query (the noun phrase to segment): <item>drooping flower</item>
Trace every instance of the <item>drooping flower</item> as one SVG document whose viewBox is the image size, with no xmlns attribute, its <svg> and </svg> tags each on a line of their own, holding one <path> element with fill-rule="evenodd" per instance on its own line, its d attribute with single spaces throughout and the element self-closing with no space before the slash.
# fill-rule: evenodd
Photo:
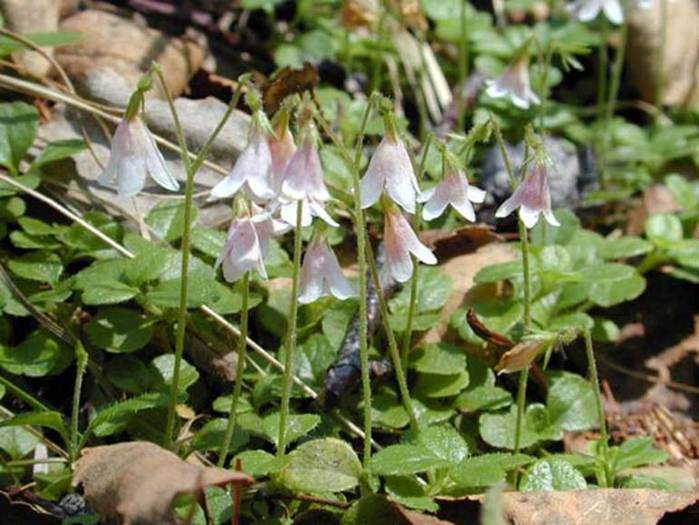
<svg viewBox="0 0 699 525">
<path fill-rule="evenodd" d="M 529 61 L 527 53 L 522 53 L 521 56 L 508 66 L 504 73 L 497 79 L 488 81 L 487 95 L 494 98 L 509 96 L 513 104 L 521 109 L 527 110 L 531 104 L 540 104 L 540 99 L 531 89 L 528 69 Z"/>
<path fill-rule="evenodd" d="M 268 141 L 270 133 L 266 130 L 265 121 L 266 117 L 260 111 L 256 111 L 253 116 L 247 145 L 240 154 L 231 170 L 211 191 L 209 200 L 214 200 L 232 197 L 239 189 L 244 188 L 250 197 L 262 200 L 270 199 L 276 196 L 271 179 L 273 160 Z"/>
<path fill-rule="evenodd" d="M 270 240 L 273 236 L 281 234 L 288 230 L 288 226 L 278 221 L 274 220 L 268 212 L 263 212 L 253 205 L 254 216 L 248 217 L 240 217 L 233 220 L 229 228 L 226 243 L 215 264 L 215 268 L 223 264 L 224 278 L 229 282 L 234 282 L 241 278 L 245 272 L 256 269 L 261 277 L 266 279 L 267 275 L 264 260 L 268 253 Z"/>
<path fill-rule="evenodd" d="M 486 191 L 470 185 L 463 171 L 455 167 L 450 167 L 447 171 L 443 181 L 434 188 L 423 193 L 420 200 L 425 203 L 422 215 L 425 220 L 430 221 L 440 216 L 449 204 L 467 220 L 472 222 L 476 220 L 475 213 L 472 203 L 482 203 L 485 199 Z"/>
<path fill-rule="evenodd" d="M 268 141 L 272 162 L 270 175 L 271 185 L 276 194 L 280 193 L 284 172 L 292 156 L 298 150 L 287 124 L 280 128 L 282 129 L 277 129 L 276 135 L 270 135 Z"/>
<path fill-rule="evenodd" d="M 318 237 L 311 242 L 304 256 L 300 279 L 300 293 L 297 300 L 302 304 L 308 304 L 323 296 L 332 295 L 341 300 L 355 296 L 356 292 L 342 272 L 341 268 L 335 255 L 325 239 Z"/>
<path fill-rule="evenodd" d="M 287 223 L 295 225 L 298 201 L 303 202 L 301 226 L 305 227 L 311 224 L 312 216 L 317 216 L 332 226 L 339 226 L 326 211 L 324 205 L 331 198 L 324 181 L 322 168 L 316 145 L 315 133 L 313 129 L 306 129 L 301 147 L 293 153 L 284 171 L 280 194 L 281 218 Z M 309 128 L 313 125 L 308 123 Z"/>
<path fill-rule="evenodd" d="M 536 161 L 533 166 L 528 172 L 525 178 L 512 194 L 497 210 L 495 216 L 501 218 L 510 215 L 515 209 L 519 208 L 519 216 L 527 228 L 531 228 L 538 222 L 539 216 L 543 214 L 546 221 L 553 226 L 560 226 L 551 209 L 551 200 L 548 182 L 547 168 L 543 161 Z"/>
<path fill-rule="evenodd" d="M 386 253 L 386 265 L 390 273 L 395 280 L 402 283 L 410 279 L 412 274 L 413 268 L 411 253 L 419 260 L 426 264 L 434 265 L 438 262 L 431 250 L 421 243 L 410 225 L 399 210 L 390 206 L 385 212 L 384 228 L 384 241 Z"/>
<path fill-rule="evenodd" d="M 619 0 L 575 0 L 569 7 L 570 11 L 575 15 L 577 19 L 583 22 L 587 22 L 596 19 L 600 12 L 602 11 L 611 23 L 619 25 L 623 23 L 624 19 L 624 14 L 622 6 Z"/>
<path fill-rule="evenodd" d="M 415 213 L 415 202 L 420 191 L 410 158 L 404 144 L 396 134 L 388 133 L 382 140 L 372 156 L 365 174 L 360 182 L 361 204 L 362 208 L 368 208 L 376 203 L 385 189 L 391 199 L 409 213 Z"/>
<path fill-rule="evenodd" d="M 133 197 L 144 188 L 147 174 L 160 186 L 171 191 L 177 191 L 180 185 L 170 172 L 164 159 L 142 119 L 137 114 L 123 119 L 118 125 L 113 136 L 111 153 L 107 165 L 97 181 L 106 186 L 116 177 L 118 195 L 125 198 Z"/>
</svg>

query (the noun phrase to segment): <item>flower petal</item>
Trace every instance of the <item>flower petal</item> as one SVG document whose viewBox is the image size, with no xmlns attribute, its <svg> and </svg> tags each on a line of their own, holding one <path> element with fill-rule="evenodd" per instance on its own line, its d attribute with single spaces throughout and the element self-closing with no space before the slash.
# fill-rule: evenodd
<svg viewBox="0 0 699 525">
<path fill-rule="evenodd" d="M 452 199 L 451 203 L 454 209 L 458 211 L 465 219 L 471 222 L 475 222 L 476 219 L 475 212 L 470 200 L 467 198 L 467 194 L 463 194 L 456 199 Z"/>
<path fill-rule="evenodd" d="M 120 161 L 118 171 L 118 196 L 125 198 L 130 198 L 142 191 L 145 185 L 146 177 L 146 168 L 142 160 L 130 155 Z"/>
<path fill-rule="evenodd" d="M 360 181 L 360 197 L 362 209 L 365 209 L 375 204 L 379 199 L 383 190 L 385 179 L 385 175 L 377 170 L 371 171 L 368 170 L 364 176 Z"/>
<path fill-rule="evenodd" d="M 320 218 L 324 221 L 329 225 L 333 227 L 338 227 L 339 225 L 327 212 L 322 204 L 317 202 L 313 200 L 307 200 L 306 203 L 306 207 L 310 207 L 311 213 L 316 216 Z"/>
<path fill-rule="evenodd" d="M 427 221 L 433 220 L 435 218 L 440 216 L 444 211 L 449 203 L 448 189 L 445 190 L 446 181 L 443 181 L 433 192 L 430 198 L 423 208 L 422 217 Z"/>
<path fill-rule="evenodd" d="M 169 169 L 162 154 L 156 144 L 152 136 L 143 124 L 142 129 L 144 136 L 143 140 L 148 144 L 145 148 L 146 161 L 146 165 L 148 169 L 148 173 L 157 184 L 166 189 L 172 191 L 177 191 L 179 188 L 179 184 Z"/>
<path fill-rule="evenodd" d="M 540 210 L 531 208 L 523 204 L 520 208 L 519 212 L 519 216 L 526 227 L 526 228 L 530 229 L 534 227 L 538 221 L 541 212 Z"/>
<path fill-rule="evenodd" d="M 622 7 L 618 0 L 604 0 L 603 5 L 603 9 L 606 16 L 610 22 L 617 25 L 621 25 L 624 19 L 624 15 Z"/>
<path fill-rule="evenodd" d="M 483 203 L 487 195 L 486 191 L 474 186 L 469 185 L 467 189 L 467 195 L 469 200 L 474 203 Z"/>
<path fill-rule="evenodd" d="M 549 209 L 548 210 L 544 210 L 543 214 L 545 219 L 550 225 L 555 226 L 560 226 L 559 222 L 556 218 L 553 212 Z"/>
<path fill-rule="evenodd" d="M 519 196 L 516 189 L 515 192 L 506 200 L 500 205 L 496 211 L 495 216 L 497 218 L 503 218 L 508 216 L 520 205 Z"/>
</svg>

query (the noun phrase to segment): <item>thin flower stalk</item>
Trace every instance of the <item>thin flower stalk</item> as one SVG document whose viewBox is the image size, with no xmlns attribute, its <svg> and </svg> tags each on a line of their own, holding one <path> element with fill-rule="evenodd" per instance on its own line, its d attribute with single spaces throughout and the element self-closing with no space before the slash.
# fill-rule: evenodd
<svg viewBox="0 0 699 525">
<path fill-rule="evenodd" d="M 281 457 L 285 454 L 286 446 L 286 428 L 289 411 L 290 401 L 293 384 L 293 356 L 296 349 L 297 327 L 298 299 L 300 276 L 302 241 L 302 226 L 304 199 L 299 199 L 296 203 L 296 222 L 294 232 L 294 244 L 292 286 L 288 319 L 289 327 L 286 342 L 286 346 L 279 423 L 277 447 L 277 456 Z"/>
<path fill-rule="evenodd" d="M 230 448 L 230 444 L 234 434 L 236 423 L 238 405 L 242 390 L 243 378 L 245 372 L 246 354 L 247 345 L 246 342 L 248 331 L 249 289 L 250 271 L 244 273 L 242 280 L 242 292 L 240 320 L 240 335 L 238 339 L 236 374 L 234 388 L 232 393 L 230 409 L 225 433 L 218 460 L 218 466 L 222 468 L 224 467 Z"/>
<path fill-rule="evenodd" d="M 83 381 L 89 358 L 88 354 L 81 341 L 76 338 L 74 346 L 76 365 L 76 371 L 73 394 L 71 413 L 70 440 L 70 460 L 75 461 L 78 459 L 80 443 L 79 421 L 80 403 Z"/>
<path fill-rule="evenodd" d="M 600 431 L 600 443 L 604 468 L 604 482 L 603 486 L 611 487 L 613 483 L 613 474 L 610 469 L 608 458 L 608 434 L 604 409 L 600 387 L 595 356 L 590 329 L 586 327 L 583 331 L 588 367 L 589 378 L 595 397 L 595 401 Z"/>
<path fill-rule="evenodd" d="M 177 134 L 180 153 L 186 174 L 185 194 L 183 220 L 183 231 L 181 245 L 182 258 L 180 280 L 180 293 L 177 320 L 175 346 L 175 357 L 170 395 L 165 429 L 164 442 L 166 449 L 172 446 L 175 423 L 176 407 L 180 381 L 182 357 L 184 348 L 187 312 L 188 284 L 191 230 L 194 184 L 195 175 L 205 160 L 211 146 L 233 111 L 239 100 L 243 81 L 239 84 L 224 115 L 203 146 L 193 161 L 190 158 L 183 129 L 178 117 L 171 94 L 166 84 L 160 68 L 156 65 L 153 69 L 158 77 L 172 115 Z"/>
<path fill-rule="evenodd" d="M 407 371 L 408 365 L 408 360 L 412 339 L 412 329 L 416 308 L 418 292 L 419 270 L 419 263 L 413 258 L 413 273 L 411 277 L 410 287 L 410 295 L 405 330 L 402 343 L 401 354 L 403 369 Z M 429 134 L 426 139 L 424 144 L 419 166 L 416 175 L 419 184 L 426 167 L 427 156 L 432 143 L 433 135 Z M 413 216 L 413 227 L 416 233 L 420 231 L 421 222 L 420 218 L 421 214 L 419 203 L 416 207 L 416 212 Z M 462 16 L 464 9 L 462 6 Z"/>
</svg>

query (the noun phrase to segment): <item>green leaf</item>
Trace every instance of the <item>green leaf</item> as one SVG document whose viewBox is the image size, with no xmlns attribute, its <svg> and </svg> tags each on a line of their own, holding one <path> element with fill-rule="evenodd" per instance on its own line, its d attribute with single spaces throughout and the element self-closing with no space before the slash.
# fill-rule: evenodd
<svg viewBox="0 0 699 525">
<path fill-rule="evenodd" d="M 315 493 L 340 492 L 353 489 L 358 485 L 362 470 L 361 464 L 356 454 L 350 446 L 343 441 L 333 438 L 325 438 L 306 442 L 289 454 L 290 462 L 279 475 L 279 482 L 288 489 L 295 491 Z"/>
<path fill-rule="evenodd" d="M 409 417 L 402 404 L 398 399 L 396 394 L 389 391 L 385 391 L 372 398 L 372 418 L 373 424 L 382 427 L 393 429 L 397 429 L 405 427 L 409 422 Z"/>
<path fill-rule="evenodd" d="M 89 424 L 83 436 L 83 440 L 86 440 L 91 433 L 103 437 L 122 430 L 122 425 L 112 425 L 111 422 L 125 416 L 129 417 L 140 411 L 160 407 L 164 407 L 168 405 L 168 396 L 158 393 L 149 393 L 141 396 L 107 406 L 99 411 Z"/>
<path fill-rule="evenodd" d="M 8 262 L 9 269 L 17 276 L 25 279 L 53 284 L 57 282 L 63 272 L 63 265 L 60 259 L 56 254 L 48 252 L 32 252 L 21 256 L 14 258 Z"/>
<path fill-rule="evenodd" d="M 10 418 L 6 419 L 0 421 L 0 427 L 19 426 L 29 425 L 50 428 L 57 431 L 64 439 L 68 439 L 69 433 L 67 426 L 61 413 L 54 411 L 47 411 L 45 412 L 26 412 L 18 414 Z"/>
<path fill-rule="evenodd" d="M 453 466 L 449 473 L 450 478 L 461 487 L 487 487 L 495 484 L 504 479 L 507 472 L 528 464 L 536 459 L 532 457 L 524 454 L 494 453 L 490 453 L 468 458 L 467 458 L 457 465 Z"/>
<path fill-rule="evenodd" d="M 294 368 L 298 377 L 312 384 L 320 384 L 324 381 L 327 370 L 334 362 L 337 356 L 337 351 L 333 348 L 325 335 L 319 333 L 315 333 L 298 346 L 294 361 Z"/>
<path fill-rule="evenodd" d="M 83 290 L 82 299 L 85 304 L 90 305 L 115 304 L 127 301 L 136 296 L 139 292 L 137 289 L 116 280 L 109 280 L 108 278 L 99 283 L 94 284 Z"/>
<path fill-rule="evenodd" d="M 38 110 L 33 106 L 22 102 L 0 103 L 0 164 L 12 172 L 17 173 L 19 165 L 34 141 L 38 127 Z"/>
<path fill-rule="evenodd" d="M 316 414 L 292 414 L 287 417 L 285 435 L 287 444 L 292 443 L 311 432 L 320 422 L 320 416 Z M 278 445 L 279 429 L 279 412 L 275 412 L 266 416 L 262 419 L 261 428 L 263 433 L 272 444 Z"/>
<path fill-rule="evenodd" d="M 127 392 L 137 394 L 145 392 L 149 387 L 153 379 L 150 371 L 141 360 L 131 356 L 123 355 L 110 360 L 107 364 L 105 371 L 107 378 L 117 387 Z"/>
<path fill-rule="evenodd" d="M 606 239 L 598 248 L 598 255 L 604 259 L 611 260 L 638 256 L 650 252 L 653 248 L 652 244 L 640 238 L 635 237 L 626 236 L 614 239 Z"/>
<path fill-rule="evenodd" d="M 596 317 L 594 320 L 594 324 L 592 328 L 592 338 L 597 341 L 608 343 L 613 343 L 617 341 L 620 335 L 620 329 L 612 320 Z"/>
<path fill-rule="evenodd" d="M 33 451 L 40 441 L 39 438 L 25 428 L 12 426 L 13 427 L 0 428 L 0 450 L 4 450 L 10 457 L 15 460 L 23 458 Z"/>
<path fill-rule="evenodd" d="M 417 348 L 410 353 L 410 364 L 412 368 L 419 372 L 427 374 L 444 375 L 453 375 L 462 372 L 466 367 L 466 355 L 458 348 L 445 343 L 432 343 Z"/>
<path fill-rule="evenodd" d="M 133 310 L 119 307 L 102 309 L 86 326 L 86 331 L 90 339 L 96 346 L 111 352 L 122 353 L 133 352 L 142 348 L 150 342 L 154 332 L 153 321 Z"/>
<path fill-rule="evenodd" d="M 212 304 L 221 299 L 225 289 L 215 278 L 213 273 L 209 267 L 205 270 L 192 270 L 189 274 L 187 302 L 188 308 L 197 308 L 205 304 Z M 162 281 L 146 294 L 146 299 L 155 306 L 169 308 L 178 308 L 180 303 L 180 297 L 181 279 L 178 277 L 173 279 Z"/>
<path fill-rule="evenodd" d="M 473 305 L 475 312 L 482 323 L 488 328 L 493 331 L 506 334 L 519 322 L 523 314 L 523 306 L 521 301 L 515 300 L 488 299 L 479 302 Z M 485 342 L 472 331 L 467 319 L 467 308 L 460 308 L 452 314 L 450 321 L 450 325 L 457 330 L 460 337 L 466 341 L 474 345 L 485 346 Z"/>
<path fill-rule="evenodd" d="M 463 412 L 476 412 L 486 410 L 492 411 L 505 408 L 511 404 L 513 400 L 511 393 L 502 388 L 494 386 L 479 386 L 461 393 L 454 401 L 454 407 Z"/>
<path fill-rule="evenodd" d="M 665 491 L 673 491 L 677 490 L 675 486 L 666 480 L 660 477 L 643 475 L 631 475 L 621 479 L 619 484 L 620 488 L 629 489 L 645 489 Z"/>
<path fill-rule="evenodd" d="M 174 372 L 175 354 L 168 353 L 157 357 L 151 361 L 150 366 L 163 386 L 168 392 L 171 387 Z M 180 368 L 179 383 L 178 387 L 180 392 L 184 392 L 198 380 L 199 374 L 195 367 L 182 358 Z"/>
<path fill-rule="evenodd" d="M 422 397 L 434 399 L 455 396 L 457 395 L 468 386 L 469 380 L 468 371 L 464 369 L 459 373 L 451 375 L 420 374 L 414 388 L 415 393 L 418 397 Z"/>
<path fill-rule="evenodd" d="M 174 251 L 154 245 L 150 250 L 137 253 L 133 259 L 128 260 L 125 270 L 125 274 L 129 283 L 137 287 L 154 280 L 158 279 L 175 261 L 177 255 Z"/>
<path fill-rule="evenodd" d="M 494 283 L 505 280 L 521 277 L 522 273 L 522 265 L 520 261 L 513 261 L 511 262 L 499 263 L 487 266 L 478 271 L 474 277 L 474 283 L 479 284 Z"/>
<path fill-rule="evenodd" d="M 235 456 L 233 463 L 235 465 L 239 459 L 242 464 L 242 470 L 247 473 L 256 478 L 270 475 L 281 471 L 289 464 L 290 460 L 289 456 L 278 457 L 273 455 L 268 452 L 261 450 L 246 450 Z"/>
<path fill-rule="evenodd" d="M 575 374 L 564 372 L 550 374 L 550 385 L 547 400 L 550 424 L 565 431 L 580 431 L 587 430 L 595 426 L 597 419 L 594 390 L 585 379 Z"/>
<path fill-rule="evenodd" d="M 459 462 L 469 455 L 469 448 L 467 442 L 463 437 L 451 424 L 446 425 L 438 425 L 430 426 L 421 431 L 414 440 L 415 444 L 421 445 L 436 455 L 452 464 Z"/>
<path fill-rule="evenodd" d="M 617 472 L 645 465 L 659 463 L 667 460 L 668 456 L 666 452 L 653 447 L 653 439 L 649 437 L 641 437 L 639 438 L 633 438 L 626 441 L 619 446 L 615 462 L 615 469 Z"/>
<path fill-rule="evenodd" d="M 421 485 L 414 477 L 398 476 L 387 478 L 385 487 L 387 492 L 392 499 L 404 506 L 415 509 L 436 512 L 439 508 L 432 498 L 428 496 L 423 485 Z"/>
<path fill-rule="evenodd" d="M 0 345 L 0 366 L 11 373 L 31 377 L 40 377 L 59 374 L 69 366 L 73 357 L 73 352 L 42 329 L 38 330 L 29 335 L 24 341 L 14 348 Z"/>
<path fill-rule="evenodd" d="M 516 426 L 516 406 L 512 405 L 507 413 L 483 413 L 479 419 L 479 428 L 482 439 L 491 446 L 499 448 L 514 449 L 514 434 Z M 536 403 L 527 406 L 526 415 L 522 424 L 520 439 L 521 447 L 526 448 L 542 441 L 550 440 L 554 441 L 560 439 L 562 435 L 561 429 L 550 423 L 548 411 L 544 405 Z"/>
<path fill-rule="evenodd" d="M 447 467 L 449 463 L 430 450 L 423 446 L 398 444 L 387 447 L 379 451 L 371 458 L 370 467 L 371 473 L 375 475 L 390 476 L 397 476 L 408 475 L 426 471 L 435 468 Z"/>
<path fill-rule="evenodd" d="M 647 219 L 645 223 L 645 235 L 650 241 L 662 248 L 668 248 L 674 243 L 683 239 L 683 230 L 681 222 L 677 216 L 670 214 L 654 214 Z"/>
<path fill-rule="evenodd" d="M 122 281 L 125 277 L 125 271 L 128 266 L 129 260 L 120 258 L 118 259 L 112 259 L 93 262 L 90 266 L 82 270 L 75 275 L 75 288 L 79 290 L 85 290 L 101 284 L 106 281 L 112 282 L 115 281 Z"/>
<path fill-rule="evenodd" d="M 213 258 L 217 258 L 223 250 L 227 236 L 225 231 L 197 227 L 192 229 L 191 234 L 191 239 L 192 247 Z"/>
<path fill-rule="evenodd" d="M 668 254 L 677 264 L 693 270 L 699 270 L 699 240 L 695 239 L 683 239 L 673 245 Z"/>
<path fill-rule="evenodd" d="M 406 520 L 403 516 L 399 516 L 395 509 L 394 505 L 383 495 L 375 494 L 371 494 L 362 497 L 351 506 L 342 516 L 341 525 L 405 525 Z"/>
<path fill-rule="evenodd" d="M 604 263 L 587 267 L 584 271 L 585 281 L 589 283 L 589 299 L 598 306 L 608 307 L 637 298 L 645 289 L 646 283 L 644 278 L 631 266 L 617 263 Z"/>
<path fill-rule="evenodd" d="M 668 174 L 664 180 L 665 184 L 672 194 L 673 199 L 685 210 L 691 210 L 697 207 L 699 203 L 699 196 L 695 190 L 695 186 L 691 183 L 683 176 L 679 174 Z"/>
<path fill-rule="evenodd" d="M 195 435 L 192 445 L 196 450 L 218 452 L 223 444 L 227 426 L 228 420 L 224 418 L 214 418 L 206 423 Z M 237 426 L 235 429 L 230 441 L 228 451 L 233 452 L 246 445 L 249 441 L 249 433 Z"/>
<path fill-rule="evenodd" d="M 546 491 L 558 491 L 581 490 L 587 488 L 587 484 L 582 474 L 569 463 L 563 460 L 555 458 L 544 458 L 531 465 L 523 477 L 519 488 L 523 492 Z"/>
<path fill-rule="evenodd" d="M 149 213 L 145 221 L 151 228 L 157 237 L 170 242 L 177 240 L 182 236 L 184 224 L 184 203 L 177 201 L 163 201 L 155 206 Z M 192 226 L 196 221 L 199 212 L 194 206 L 192 210 L 191 222 Z"/>
<path fill-rule="evenodd" d="M 417 313 L 427 312 L 440 309 L 445 305 L 450 296 L 453 285 L 453 281 L 442 269 L 435 267 L 421 267 L 418 277 L 418 290 L 415 307 Z M 409 286 L 405 286 L 402 290 L 393 297 L 389 302 L 390 310 L 395 314 L 407 313 L 409 305 L 411 291 Z"/>
<path fill-rule="evenodd" d="M 17 222 L 24 231 L 30 235 L 45 236 L 51 235 L 55 233 L 57 229 L 55 226 L 38 219 L 30 217 L 21 217 Z"/>
<path fill-rule="evenodd" d="M 111 246 L 77 223 L 73 223 L 70 227 L 61 231 L 60 239 L 67 245 L 77 251 L 76 256 L 88 256 L 96 258 L 112 258 L 116 255 L 120 255 Z M 82 218 L 108 237 L 118 242 L 123 235 L 123 226 L 112 217 L 106 213 L 92 210 L 86 213 Z"/>
<path fill-rule="evenodd" d="M 32 164 L 32 168 L 37 168 L 56 161 L 69 158 L 87 148 L 84 141 L 80 139 L 68 139 L 48 143 L 47 145 L 41 153 Z"/>
<path fill-rule="evenodd" d="M 31 189 L 36 189 L 41 181 L 41 177 L 37 174 L 32 172 L 22 175 L 14 176 L 13 180 L 22 184 Z M 23 192 L 4 181 L 0 181 L 0 197 L 9 197 Z"/>
</svg>

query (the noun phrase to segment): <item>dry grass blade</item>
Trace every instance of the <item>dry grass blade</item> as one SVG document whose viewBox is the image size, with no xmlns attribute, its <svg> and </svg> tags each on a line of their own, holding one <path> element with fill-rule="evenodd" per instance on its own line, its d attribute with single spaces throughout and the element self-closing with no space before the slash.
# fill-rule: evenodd
<svg viewBox="0 0 699 525">
<path fill-rule="evenodd" d="M 178 523 L 171 507 L 174 500 L 179 494 L 193 494 L 199 501 L 203 501 L 204 489 L 211 486 L 248 485 L 254 482 L 253 478 L 240 472 L 191 464 L 182 460 L 175 454 L 149 442 L 127 442 L 118 444 L 84 449 L 81 458 L 76 462 L 73 481 L 75 485 L 82 484 L 87 500 L 95 511 L 105 518 L 121 520 L 122 524 L 163 525 Z"/>
</svg>

